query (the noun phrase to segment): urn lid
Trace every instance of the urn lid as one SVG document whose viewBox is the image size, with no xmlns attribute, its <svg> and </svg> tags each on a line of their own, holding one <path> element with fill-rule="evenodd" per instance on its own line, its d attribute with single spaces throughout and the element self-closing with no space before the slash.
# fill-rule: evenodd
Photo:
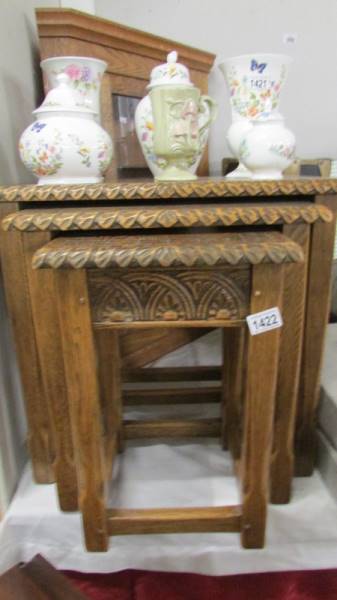
<svg viewBox="0 0 337 600">
<path fill-rule="evenodd" d="M 37 109 L 33 111 L 33 114 L 39 114 L 40 112 L 47 113 L 45 112 L 54 113 L 61 111 L 67 111 L 77 113 L 96 115 L 97 113 L 83 105 L 78 97 L 78 93 L 71 86 L 71 81 L 69 76 L 65 73 L 61 73 L 56 76 L 57 82 L 57 86 L 49 91 L 41 105 Z"/>
<path fill-rule="evenodd" d="M 190 80 L 189 71 L 187 67 L 177 62 L 178 54 L 176 51 L 172 51 L 167 56 L 167 62 L 157 66 L 151 71 L 150 82 L 148 86 L 148 89 L 163 85 L 182 85 L 193 86 Z"/>
</svg>

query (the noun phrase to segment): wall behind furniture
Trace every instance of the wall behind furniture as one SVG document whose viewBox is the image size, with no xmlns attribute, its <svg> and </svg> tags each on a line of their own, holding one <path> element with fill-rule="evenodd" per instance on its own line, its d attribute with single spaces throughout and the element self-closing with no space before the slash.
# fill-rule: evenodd
<svg viewBox="0 0 337 600">
<path fill-rule="evenodd" d="M 318 3 L 314 0 L 263 0 L 226 2 L 222 0 L 199 1 L 187 0 L 96 0 L 96 15 L 158 35 L 210 51 L 223 58 L 257 51 L 283 53 L 293 56 L 294 60 L 284 91 L 281 107 L 287 123 L 297 136 L 297 153 L 300 158 L 337 157 L 337 45 L 334 40 L 337 27 L 337 0 L 328 0 Z M 213 173 L 219 173 L 221 158 L 230 154 L 225 139 L 225 133 L 230 123 L 230 115 L 228 95 L 221 72 L 214 67 L 209 79 L 209 93 L 219 102 L 219 115 L 212 129 L 210 143 L 210 163 Z M 283 35 L 288 33 L 297 35 L 296 44 L 283 44 Z"/>
<path fill-rule="evenodd" d="M 17 149 L 18 140 L 22 131 L 32 120 L 31 112 L 38 104 L 37 92 L 40 88 L 37 49 L 37 38 L 33 5 L 33 0 L 1 0 L 0 39 L 0 103 L 1 125 L 0 148 L 0 185 L 7 185 L 32 182 L 33 180 L 20 161 Z M 26 458 L 25 446 L 26 427 L 20 386 L 10 326 L 7 315 L 2 283 L 0 279 L 0 319 L 1 323 L 0 338 L 0 511 L 6 507 L 16 484 Z"/>
</svg>

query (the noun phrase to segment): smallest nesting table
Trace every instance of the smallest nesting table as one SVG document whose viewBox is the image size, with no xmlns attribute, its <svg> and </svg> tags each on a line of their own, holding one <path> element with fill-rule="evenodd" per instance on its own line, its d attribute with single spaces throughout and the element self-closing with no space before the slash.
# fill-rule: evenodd
<svg viewBox="0 0 337 600">
<path fill-rule="evenodd" d="M 128 437 L 128 425 L 123 423 L 117 346 L 113 363 L 115 378 L 112 391 L 110 422 L 102 427 L 102 413 L 93 326 L 118 330 L 122 327 L 243 327 L 246 315 L 277 306 L 282 308 L 284 264 L 304 266 L 303 252 L 299 245 L 278 232 L 235 233 L 132 236 L 59 237 L 37 250 L 33 257 L 33 268 L 53 269 L 65 365 L 67 390 L 78 480 L 78 500 L 82 514 L 87 550 L 102 551 L 107 549 L 109 535 L 117 534 L 222 531 L 240 531 L 243 547 L 260 549 L 264 544 L 267 507 L 269 494 L 270 462 L 280 342 L 280 328 L 248 338 L 245 374 L 245 400 L 241 458 L 242 502 L 237 506 L 137 510 L 106 508 L 105 482 L 110 475 L 112 460 L 124 437 Z M 165 431 L 158 420 L 159 436 L 165 435 Z"/>
</svg>

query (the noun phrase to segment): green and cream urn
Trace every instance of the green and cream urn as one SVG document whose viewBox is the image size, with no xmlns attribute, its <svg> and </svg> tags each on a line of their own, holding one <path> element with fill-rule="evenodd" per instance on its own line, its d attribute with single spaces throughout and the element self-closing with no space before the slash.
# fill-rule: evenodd
<svg viewBox="0 0 337 600">
<path fill-rule="evenodd" d="M 135 116 L 137 133 L 146 161 L 156 180 L 163 181 L 188 180 L 196 179 L 195 173 L 206 145 L 210 126 L 216 115 L 216 103 L 208 96 L 202 95 L 199 89 L 191 83 L 188 69 L 183 65 L 177 62 L 177 52 L 171 52 L 167 57 L 167 62 L 154 68 L 151 73 L 151 79 L 148 87 L 149 93 L 138 105 Z"/>
</svg>

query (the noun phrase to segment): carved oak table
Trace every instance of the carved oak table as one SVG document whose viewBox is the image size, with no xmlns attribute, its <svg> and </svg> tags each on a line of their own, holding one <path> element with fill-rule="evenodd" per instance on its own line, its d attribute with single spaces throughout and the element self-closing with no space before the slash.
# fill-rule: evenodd
<svg viewBox="0 0 337 600">
<path fill-rule="evenodd" d="M 167 183 L 140 182 L 79 186 L 23 186 L 0 188 L 0 205 L 4 221 L 1 241 L 2 268 L 9 313 L 12 321 L 24 392 L 29 432 L 29 445 L 36 482 L 57 481 L 61 507 L 65 510 L 75 509 L 73 499 L 76 495 L 76 480 L 70 436 L 63 360 L 54 290 L 54 281 L 50 271 L 35 271 L 31 265 L 33 253 L 52 238 L 61 234 L 72 236 L 79 232 L 119 231 L 119 235 L 128 234 L 134 230 L 171 232 L 188 228 L 206 228 L 218 231 L 236 228 L 281 230 L 300 245 L 307 259 L 306 275 L 286 274 L 285 301 L 282 310 L 285 322 L 281 343 L 288 346 L 287 360 L 280 364 L 276 415 L 274 431 L 275 449 L 272 460 L 273 501 L 286 502 L 289 498 L 293 461 L 293 431 L 288 422 L 295 423 L 294 403 L 288 392 L 298 379 L 298 388 L 295 453 L 297 475 L 310 475 L 313 469 L 315 450 L 315 420 L 325 328 L 329 310 L 329 291 L 337 206 L 337 180 L 305 178 L 263 182 L 255 181 L 231 181 L 207 178 L 191 182 Z M 229 359 L 240 355 L 241 340 L 232 328 L 225 347 Z M 287 289 L 293 291 L 295 286 L 299 301 L 294 305 L 287 302 Z M 294 361 L 291 349 L 302 347 L 302 365 Z M 104 331 L 98 339 L 100 345 L 105 348 Z M 235 398 L 230 409 L 236 417 Z M 233 388 L 239 394 L 239 383 L 234 381 Z M 171 316 L 162 312 L 162 317 L 167 320 Z"/>
<path fill-rule="evenodd" d="M 261 548 L 264 544 L 269 488 L 275 398 L 277 389 L 278 367 L 282 362 L 282 352 L 288 353 L 288 347 L 280 348 L 281 330 L 276 328 L 263 335 L 247 336 L 243 374 L 234 369 L 245 383 L 245 392 L 240 455 L 235 454 L 241 502 L 233 506 L 216 506 L 133 509 L 109 508 L 105 482 L 111 479 L 113 460 L 117 450 L 121 451 L 124 438 L 137 437 L 182 437 L 187 424 L 193 437 L 225 422 L 222 418 L 190 420 L 179 419 L 124 420 L 121 387 L 121 370 L 118 364 L 118 334 L 121 327 L 140 330 L 150 327 L 194 327 L 214 325 L 222 330 L 225 338 L 227 328 L 246 332 L 244 316 L 283 304 L 284 269 L 299 276 L 305 268 L 304 255 L 301 246 L 277 231 L 247 232 L 235 232 L 138 235 L 100 235 L 60 236 L 40 248 L 33 256 L 33 268 L 53 270 L 65 367 L 68 399 L 78 485 L 78 502 L 82 517 L 86 546 L 89 551 L 106 551 L 108 546 L 108 536 L 119 534 L 219 531 L 240 532 L 244 548 Z M 108 420 L 101 396 L 102 384 L 97 366 L 102 362 L 95 343 L 98 328 L 109 330 L 114 338 L 115 354 L 110 366 L 116 373 L 110 389 L 109 416 Z M 297 290 L 294 286 L 288 297 L 288 303 L 297 303 Z M 223 414 L 227 418 L 228 407 L 225 401 Z M 118 487 L 118 478 L 113 478 L 113 485 Z M 225 373 L 226 389 L 230 383 Z M 233 446 L 229 439 L 229 447 L 233 455 Z"/>
</svg>

